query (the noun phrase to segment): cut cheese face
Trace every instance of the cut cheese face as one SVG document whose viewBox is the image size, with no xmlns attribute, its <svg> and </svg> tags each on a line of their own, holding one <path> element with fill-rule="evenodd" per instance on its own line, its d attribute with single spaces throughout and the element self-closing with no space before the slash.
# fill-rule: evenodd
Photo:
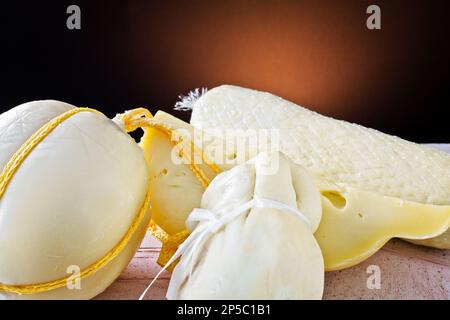
<svg viewBox="0 0 450 320">
<path fill-rule="evenodd" d="M 185 221 L 189 212 L 199 205 L 199 202 L 206 186 L 202 184 L 188 165 L 183 163 L 183 159 L 174 150 L 174 144 L 167 135 L 155 128 L 144 128 L 144 135 L 141 140 L 140 145 L 143 149 L 149 170 L 152 218 L 158 226 L 171 235 L 178 233 L 186 228 Z M 190 125 L 172 116 L 163 112 L 157 112 L 154 119 L 163 122 L 176 129 L 192 130 Z M 216 174 L 206 166 L 202 166 L 202 169 L 207 175 L 210 181 Z"/>
<path fill-rule="evenodd" d="M 424 239 L 434 237 L 443 233 L 450 227 L 450 206 L 439 206 L 423 204 L 386 196 L 349 187 L 345 188 L 322 181 L 318 181 L 322 196 L 323 218 L 315 236 L 321 247 L 324 257 L 327 271 L 337 270 L 354 265 L 368 258 L 385 244 L 390 238 L 397 237 L 412 239 Z"/>
<path fill-rule="evenodd" d="M 35 285 L 55 281 L 86 270 L 108 254 L 121 240 L 131 227 L 144 203 L 148 188 L 148 172 L 142 151 L 134 141 L 109 119 L 98 112 L 86 112 L 75 113 L 60 123 L 40 142 L 36 145 L 20 165 L 0 198 L 0 284 L 12 286 Z M 76 108 L 71 105 L 56 101 L 37 101 L 24 104 L 0 115 L 0 170 L 4 170 L 14 153 L 39 129 L 45 126 L 52 119 Z M 136 230 L 120 252 L 110 261 L 91 275 L 81 279 L 81 289 L 71 289 L 65 286 L 32 294 L 20 294 L 0 290 L 0 298 L 9 299 L 89 299 L 102 292 L 121 273 L 135 253 L 146 231 L 150 217 L 147 211 Z"/>
<path fill-rule="evenodd" d="M 280 142 L 279 149 L 291 159 L 317 175 L 336 184 L 417 203 L 442 206 L 444 210 L 450 205 L 450 155 L 443 152 L 426 147 L 358 125 L 326 117 L 271 94 L 235 86 L 223 85 L 207 92 L 194 103 L 191 124 L 195 127 L 206 131 L 229 130 L 250 130 L 273 129 L 278 130 Z M 450 248 L 449 237 L 447 233 L 434 240 L 427 240 L 422 244 L 443 248 Z M 394 215 L 395 211 L 386 213 Z"/>
<path fill-rule="evenodd" d="M 354 265 L 370 256 L 392 237 L 402 237 L 412 239 L 423 239 L 435 237 L 448 229 L 450 222 L 450 206 L 425 204 L 405 200 L 330 182 L 323 177 L 300 167 L 294 167 L 293 172 L 298 171 L 293 178 L 295 188 L 302 188 L 301 183 L 309 179 L 314 179 L 320 191 L 322 209 L 312 209 L 314 198 L 319 196 L 305 187 L 303 192 L 298 192 L 306 197 L 300 200 L 299 209 L 303 205 L 306 211 L 323 210 L 321 222 L 315 236 L 321 248 L 324 257 L 326 270 L 336 270 Z M 172 235 L 185 229 L 184 223 L 192 209 L 199 206 L 204 189 L 187 164 L 174 164 L 170 157 L 173 147 L 167 136 L 156 134 L 156 129 L 147 129 L 141 144 L 144 150 L 147 161 L 152 161 L 149 165 L 151 173 L 151 183 L 153 190 L 157 190 L 152 197 L 153 214 L 155 222 Z M 167 113 L 158 112 L 154 118 L 173 127 L 194 130 L 185 123 Z M 203 150 L 212 150 L 211 145 L 220 145 L 218 136 L 215 141 L 210 139 Z M 227 170 L 235 165 L 217 163 L 222 170 Z M 206 174 L 211 179 L 217 174 L 210 170 Z M 166 168 L 166 175 L 158 175 Z M 171 189 L 170 184 L 179 187 Z M 208 153 L 209 158 L 215 158 Z M 225 159 L 229 156 L 224 154 Z"/>
</svg>

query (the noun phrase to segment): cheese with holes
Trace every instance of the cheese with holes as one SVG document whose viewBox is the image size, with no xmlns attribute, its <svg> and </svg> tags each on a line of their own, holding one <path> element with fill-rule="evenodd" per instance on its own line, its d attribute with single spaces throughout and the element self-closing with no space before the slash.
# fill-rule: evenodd
<svg viewBox="0 0 450 320">
<path fill-rule="evenodd" d="M 403 199 L 329 181 L 312 170 L 304 170 L 308 175 L 312 176 L 321 192 L 321 198 L 323 214 L 319 229 L 314 233 L 322 250 L 326 270 L 337 270 L 359 263 L 377 251 L 385 242 L 394 237 L 401 237 L 411 239 L 423 239 L 432 238 L 444 232 L 450 226 L 450 206 L 426 204 Z M 170 156 L 174 149 L 170 139 L 154 129 L 147 129 L 140 146 L 144 148 L 146 158 L 149 164 L 152 193 L 152 212 L 155 222 L 172 235 L 185 229 L 185 222 L 190 212 L 200 205 L 201 197 L 205 189 L 187 164 L 176 161 Z M 159 111 L 154 118 L 173 128 L 178 129 L 204 148 L 208 157 L 217 163 L 223 171 L 234 167 L 248 155 L 241 157 L 237 156 L 235 163 L 226 160 L 239 151 L 232 141 L 231 146 L 222 152 L 216 152 L 224 146 L 226 137 L 211 136 L 166 113 Z M 202 163 L 202 168 L 211 180 L 217 174 Z M 214 155 L 220 153 L 220 158 Z"/>
<path fill-rule="evenodd" d="M 205 188 L 188 165 L 175 150 L 175 144 L 166 134 L 154 128 L 144 128 L 144 134 L 139 145 L 143 148 L 149 171 L 151 201 L 151 215 L 156 224 L 169 234 L 174 234 L 185 229 L 185 221 L 189 212 L 199 205 L 201 197 Z M 193 134 L 192 126 L 162 111 L 159 111 L 155 114 L 154 119 L 162 122 L 184 134 L 190 138 Z M 211 181 L 216 174 L 205 165 L 201 165 L 202 171 L 203 169 Z"/>
<path fill-rule="evenodd" d="M 150 217 L 148 212 L 128 242 L 115 258 L 91 275 L 82 279 L 78 287 L 77 274 L 97 262 L 115 247 L 130 228 L 142 206 L 148 190 L 148 172 L 142 151 L 132 138 L 104 115 L 94 112 L 78 112 L 56 126 L 31 152 L 20 165 L 7 186 L 6 190 L 0 198 L 0 299 L 84 299 L 91 298 L 100 293 L 119 276 L 135 253 L 146 231 Z M 59 101 L 36 101 L 20 105 L 0 115 L 0 170 L 4 170 L 14 153 L 37 131 L 51 120 L 76 107 Z M 69 285 L 34 294 L 19 294 L 2 290 L 1 286 L 35 285 L 54 281 L 69 277 Z"/>
<path fill-rule="evenodd" d="M 279 132 L 279 149 L 291 159 L 321 177 L 336 184 L 399 199 L 399 201 L 410 201 L 429 206 L 420 206 L 429 210 L 423 210 L 424 219 L 433 219 L 437 222 L 443 222 L 440 230 L 447 225 L 447 221 L 441 221 L 438 214 L 434 215 L 434 209 L 447 211 L 450 204 L 450 155 L 430 148 L 354 124 L 326 117 L 271 94 L 235 86 L 223 85 L 209 91 L 194 102 L 191 123 L 194 127 L 205 130 L 249 130 L 273 129 Z M 419 243 L 439 248 L 450 248 L 448 232 L 439 237 Z M 395 207 L 391 208 L 381 206 L 386 212 L 380 213 L 380 217 L 390 214 L 396 215 Z"/>
</svg>

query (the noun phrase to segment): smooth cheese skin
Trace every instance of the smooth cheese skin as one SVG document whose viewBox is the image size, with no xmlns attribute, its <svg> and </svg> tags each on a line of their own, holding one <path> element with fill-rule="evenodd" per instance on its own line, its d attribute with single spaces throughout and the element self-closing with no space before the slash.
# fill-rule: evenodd
<svg viewBox="0 0 450 320">
<path fill-rule="evenodd" d="M 298 218 L 282 210 L 261 208 L 250 210 L 248 214 L 243 214 L 211 236 L 196 263 L 190 279 L 187 274 L 176 299 L 321 299 L 324 285 L 324 268 L 322 255 L 311 228 Z M 282 156 L 279 168 L 275 174 L 262 174 L 259 161 L 254 164 L 243 164 L 221 174 L 216 177 L 203 195 L 201 207 L 211 210 L 217 214 L 227 214 L 229 210 L 255 197 L 271 199 L 296 207 L 297 194 L 292 183 L 291 167 L 288 160 Z M 182 261 L 174 270 L 173 277 L 177 277 L 181 271 Z M 316 188 L 313 183 L 310 188 Z"/>
<path fill-rule="evenodd" d="M 89 112 L 82 112 L 74 115 L 60 124 L 30 153 L 13 177 L 0 201 L 0 284 L 36 284 L 68 277 L 68 267 L 74 265 L 83 270 L 101 258 L 117 244 L 129 228 L 142 205 L 148 188 L 148 172 L 142 151 L 134 141 L 109 119 L 102 115 Z M 56 101 L 35 101 L 18 106 L 0 116 L 0 165 L 2 169 L 14 152 L 39 128 L 53 118 L 75 107 L 68 104 Z M 146 231 L 150 216 L 149 211 L 140 227 L 122 252 L 111 262 L 91 276 L 81 280 L 81 289 L 70 290 L 65 287 L 46 292 L 28 295 L 0 292 L 0 297 L 7 299 L 89 299 L 100 293 L 120 274 L 134 254 Z"/>
<path fill-rule="evenodd" d="M 308 213 L 323 209 L 321 224 L 315 234 L 323 252 L 326 270 L 336 270 L 349 267 L 362 261 L 374 253 L 387 241 L 393 237 L 401 237 L 418 240 L 434 237 L 442 233 L 449 227 L 450 207 L 408 201 L 331 182 L 299 166 L 293 166 L 293 186 L 299 190 L 310 179 L 314 179 L 320 191 L 320 195 L 305 187 L 302 192 L 297 192 L 303 197 L 298 199 L 298 207 Z M 168 154 L 173 149 L 166 136 L 153 136 L 147 135 L 142 144 L 147 159 L 153 158 L 151 165 L 152 172 L 159 172 L 165 168 L 171 168 L 166 176 L 157 176 L 152 182 L 152 187 L 159 191 L 152 199 L 154 208 L 159 208 L 156 222 L 171 234 L 181 231 L 186 228 L 184 223 L 192 209 L 199 206 L 203 189 L 195 176 L 187 165 L 173 165 Z M 164 112 L 158 112 L 154 117 L 173 127 L 187 128 L 187 124 Z M 316 197 L 321 197 L 323 206 L 313 209 Z M 220 166 L 222 170 L 227 170 L 237 165 L 228 163 Z M 433 241 L 433 247 L 444 235 L 426 241 Z M 220 145 L 218 136 L 216 140 L 210 139 L 211 144 Z M 180 187 L 175 190 L 168 188 L 172 183 Z M 205 143 L 205 150 L 214 150 L 209 144 Z M 166 143 L 167 149 L 156 147 Z M 214 177 L 214 173 L 208 172 L 209 177 Z M 224 158 L 229 157 L 225 152 Z M 170 199 L 179 199 L 171 202 Z"/>
<path fill-rule="evenodd" d="M 207 92 L 194 103 L 191 123 L 194 127 L 205 130 L 218 130 L 275 129 L 279 131 L 280 141 L 279 149 L 295 162 L 327 180 L 338 184 L 408 201 L 432 205 L 450 206 L 450 155 L 443 152 L 426 147 L 358 125 L 326 117 L 271 94 L 235 86 L 223 85 Z M 443 248 L 450 248 L 449 233 L 435 239 L 422 242 L 422 244 Z M 393 209 L 387 213 L 396 214 Z"/>
</svg>

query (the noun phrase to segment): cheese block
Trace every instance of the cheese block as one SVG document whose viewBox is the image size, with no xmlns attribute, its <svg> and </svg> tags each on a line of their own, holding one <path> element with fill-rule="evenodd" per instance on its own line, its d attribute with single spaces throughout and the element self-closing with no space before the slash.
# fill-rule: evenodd
<svg viewBox="0 0 450 320">
<path fill-rule="evenodd" d="M 450 206 L 425 204 L 389 196 L 347 185 L 335 183 L 312 171 L 303 169 L 306 174 L 313 177 L 321 193 L 323 215 L 319 228 L 314 234 L 322 250 L 326 270 L 337 270 L 357 264 L 374 253 L 391 238 L 398 237 L 413 239 L 424 239 L 431 238 L 443 233 L 450 226 Z M 149 164 L 151 189 L 155 190 L 152 194 L 152 214 L 156 223 L 171 235 L 175 235 L 185 229 L 185 222 L 190 212 L 199 205 L 205 188 L 187 164 L 173 159 L 171 155 L 174 149 L 174 143 L 165 135 L 154 129 L 147 128 L 141 143 Z M 166 113 L 159 111 L 154 119 L 161 122 L 174 129 L 178 128 L 189 138 L 201 145 L 208 159 L 215 162 L 223 172 L 237 165 L 244 157 L 235 156 L 238 151 L 246 153 L 230 143 L 230 147 L 222 151 L 226 137 L 212 136 L 200 130 L 195 129 L 184 122 Z M 210 180 L 217 174 L 202 162 L 205 174 Z M 231 158 L 237 161 L 227 161 Z"/>
<path fill-rule="evenodd" d="M 297 167 L 286 158 L 278 153 L 268 154 L 262 153 L 250 161 L 235 167 L 218 175 L 207 188 L 202 197 L 200 210 L 195 209 L 189 216 L 188 223 L 192 233 L 185 243 L 192 243 L 191 250 L 186 250 L 172 273 L 167 295 L 168 299 L 241 299 L 320 299 L 323 293 L 324 283 L 324 266 L 321 252 L 313 234 L 319 223 L 321 216 L 319 192 L 313 180 L 306 178 L 303 182 L 303 186 L 312 193 L 316 194 L 314 207 L 320 210 L 299 210 L 298 204 L 303 200 L 302 190 L 296 190 L 294 179 L 303 181 L 303 173 L 293 169 Z M 278 162 L 276 170 L 269 172 L 264 167 L 269 160 Z"/>
<path fill-rule="evenodd" d="M 279 149 L 294 161 L 323 178 L 339 185 L 355 188 L 405 201 L 410 201 L 430 206 L 422 213 L 434 220 L 433 209 L 437 206 L 442 206 L 440 210 L 447 210 L 450 203 L 450 155 L 440 151 L 432 149 L 354 124 L 326 117 L 271 94 L 234 86 L 224 85 L 211 90 L 192 103 L 193 108 L 191 123 L 194 127 L 205 130 L 252 130 L 273 129 L 279 132 Z M 450 248 L 448 232 L 439 237 L 418 243 L 439 248 Z M 396 215 L 396 210 L 384 207 L 389 214 Z"/>
<path fill-rule="evenodd" d="M 25 103 L 0 115 L 0 243 L 0 299 L 89 299 L 100 293 L 116 279 L 134 255 L 147 229 L 150 217 L 148 206 L 148 172 L 142 151 L 132 138 L 101 113 L 92 109 L 80 108 L 58 101 L 45 100 Z"/>
</svg>

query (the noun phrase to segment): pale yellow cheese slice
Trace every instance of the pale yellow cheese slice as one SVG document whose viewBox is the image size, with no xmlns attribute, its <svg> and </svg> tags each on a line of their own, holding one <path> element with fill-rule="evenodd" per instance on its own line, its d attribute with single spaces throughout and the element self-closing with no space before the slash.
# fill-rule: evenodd
<svg viewBox="0 0 450 320">
<path fill-rule="evenodd" d="M 155 128 L 144 128 L 144 135 L 141 140 L 140 145 L 144 151 L 144 155 L 148 165 L 149 171 L 152 219 L 165 231 L 172 235 L 185 229 L 185 221 L 189 213 L 195 208 L 199 206 L 200 200 L 204 191 L 206 186 L 202 184 L 188 165 L 182 163 L 182 159 L 174 150 L 174 144 L 167 135 Z M 160 120 L 172 127 L 178 129 L 193 130 L 190 125 L 166 113 L 159 111 L 153 119 Z M 204 165 L 200 167 L 206 173 L 211 181 L 216 174 Z"/>
<path fill-rule="evenodd" d="M 351 266 L 370 256 L 392 237 L 401 237 L 413 239 L 424 239 L 433 237 L 444 232 L 450 225 L 450 206 L 427 205 L 399 199 L 352 187 L 338 186 L 317 175 L 313 175 L 321 192 L 323 212 L 321 224 L 315 234 L 323 253 L 326 270 L 335 270 Z M 175 147 L 167 136 L 155 129 L 147 128 L 141 143 L 149 165 L 152 196 L 152 217 L 159 226 L 172 235 L 185 229 L 185 220 L 194 207 L 199 207 L 204 188 L 188 165 L 174 162 L 171 154 Z M 159 111 L 154 118 L 174 128 L 179 128 L 191 137 L 199 135 L 188 124 L 166 113 Z M 203 143 L 203 150 L 209 150 L 207 156 L 216 161 L 223 171 L 239 163 L 221 165 L 220 160 L 213 155 L 214 146 L 224 145 L 219 137 L 207 137 Z M 206 166 L 201 165 L 207 175 L 211 180 L 217 174 Z M 230 154 L 223 153 L 224 158 L 230 158 Z M 302 201 L 303 205 L 307 205 L 308 201 Z M 300 194 L 309 194 L 307 190 Z"/>
<path fill-rule="evenodd" d="M 326 267 L 328 271 L 337 270 L 354 265 L 366 259 L 378 250 L 391 238 L 398 237 L 412 239 L 427 239 L 441 234 L 450 227 L 450 206 L 440 206 L 423 204 L 386 196 L 349 187 L 345 188 L 323 181 L 318 181 L 322 196 L 323 217 L 315 236 L 321 247 L 324 257 Z"/>
</svg>

